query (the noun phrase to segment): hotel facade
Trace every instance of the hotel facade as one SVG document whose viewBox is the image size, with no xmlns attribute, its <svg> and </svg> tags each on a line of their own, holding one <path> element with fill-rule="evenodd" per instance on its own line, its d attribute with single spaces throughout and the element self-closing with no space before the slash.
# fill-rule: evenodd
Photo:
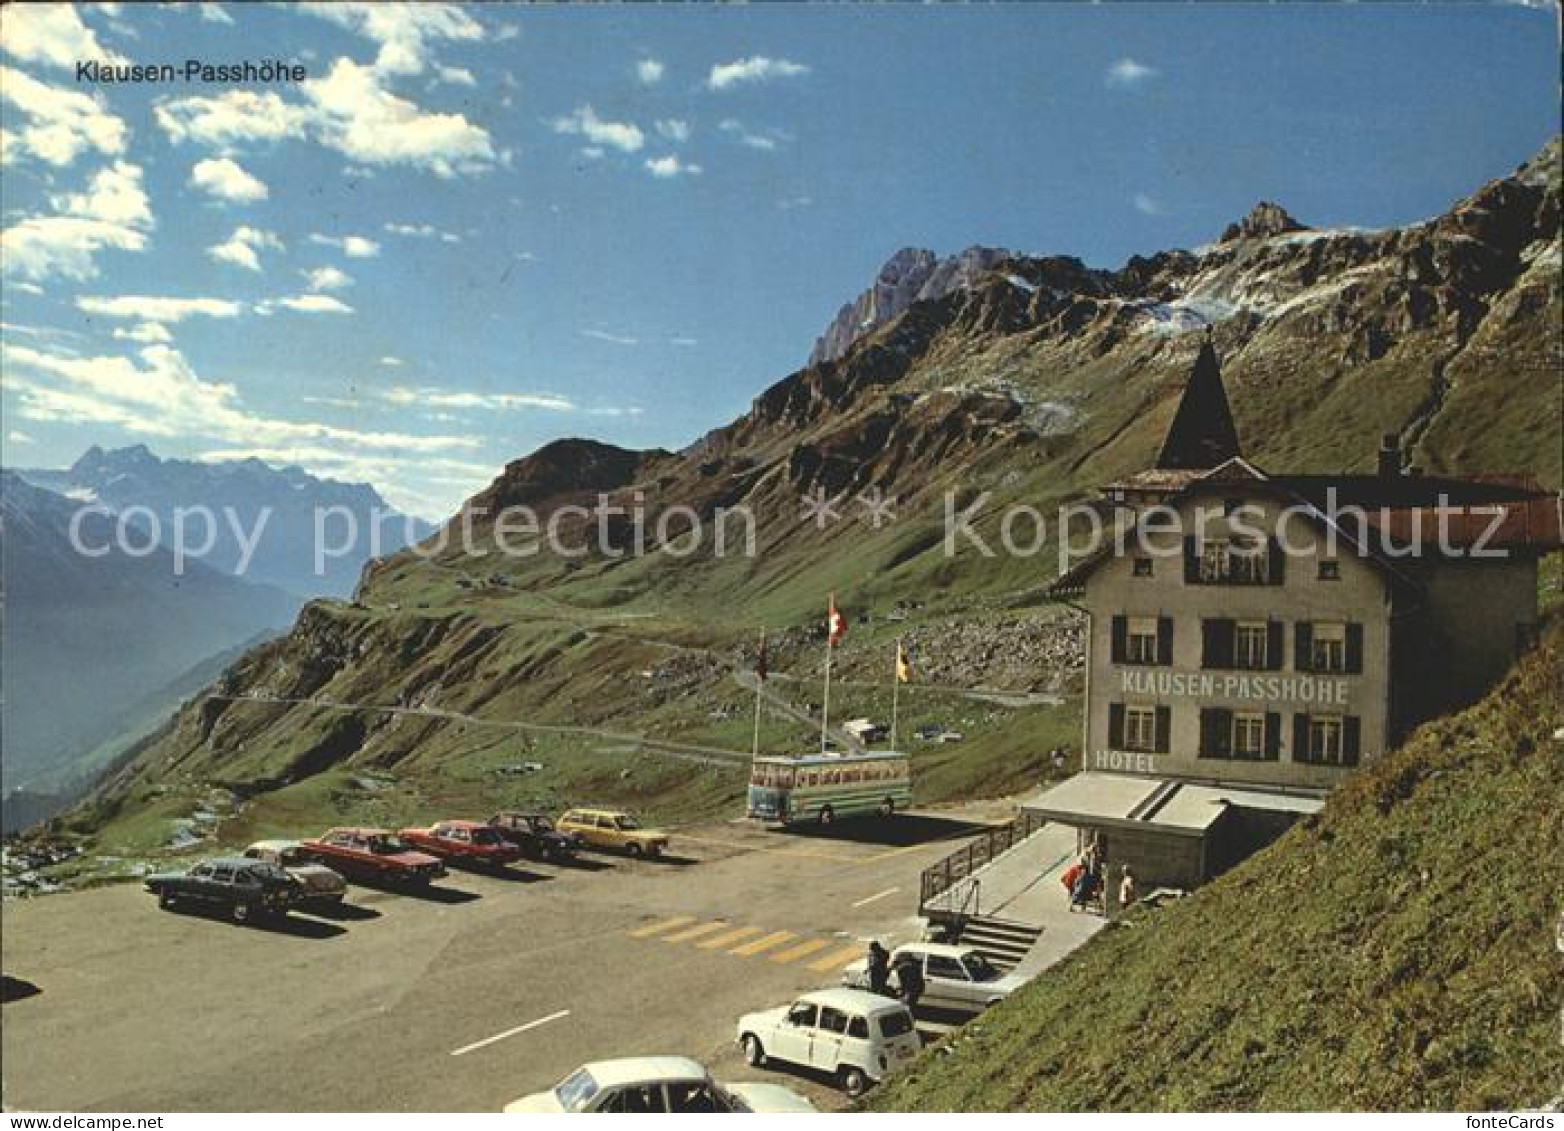
<svg viewBox="0 0 1564 1131">
<path fill-rule="evenodd" d="M 1349 773 L 1383 754 L 1420 722 L 1477 699 L 1537 638 L 1538 558 L 1560 545 L 1559 499 L 1528 482 L 1506 477 L 1441 478 L 1404 469 L 1388 437 L 1374 474 L 1270 475 L 1243 459 L 1211 342 L 1200 352 L 1155 468 L 1108 486 L 1100 507 L 1110 538 L 1052 585 L 1051 595 L 1089 617 L 1082 773 L 1028 803 L 1027 809 L 1078 828 L 1115 864 L 1131 863 L 1145 884 L 1192 887 L 1274 837 Z"/>
</svg>

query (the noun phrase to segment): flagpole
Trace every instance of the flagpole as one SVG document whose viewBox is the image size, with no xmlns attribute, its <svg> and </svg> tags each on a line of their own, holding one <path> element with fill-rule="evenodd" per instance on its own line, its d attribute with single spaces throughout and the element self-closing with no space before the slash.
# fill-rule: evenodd
<svg viewBox="0 0 1564 1131">
<path fill-rule="evenodd" d="M 890 747 L 893 751 L 897 749 L 897 731 L 899 696 L 899 687 L 901 680 L 902 642 L 901 638 L 897 638 L 895 648 L 895 657 L 893 665 L 893 696 L 890 735 Z"/>
<path fill-rule="evenodd" d="M 821 754 L 827 753 L 828 724 L 830 697 L 830 682 L 834 640 L 834 616 L 828 616 L 827 625 L 827 650 L 824 679 L 824 686 L 822 710 Z M 830 598 L 828 607 L 835 614 L 834 592 Z"/>
<path fill-rule="evenodd" d="M 754 714 L 754 725 L 752 749 L 752 759 L 758 756 L 762 703 L 762 687 L 765 677 L 763 670 L 765 651 L 765 631 L 762 627 L 759 637 L 760 641 L 756 672 L 756 694 Z"/>
</svg>

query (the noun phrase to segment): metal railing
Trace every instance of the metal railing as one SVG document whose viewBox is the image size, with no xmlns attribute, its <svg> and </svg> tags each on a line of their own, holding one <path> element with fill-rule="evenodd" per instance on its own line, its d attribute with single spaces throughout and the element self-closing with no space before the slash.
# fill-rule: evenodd
<svg viewBox="0 0 1564 1131">
<path fill-rule="evenodd" d="M 1024 811 L 1013 822 L 991 829 L 970 841 L 960 849 L 923 871 L 920 878 L 919 914 L 924 914 L 931 902 L 954 887 L 1046 824 L 1043 817 Z M 945 908 L 941 910 L 953 910 L 958 916 L 967 914 L 968 901 L 976 898 L 977 883 L 975 881 L 959 908 Z"/>
</svg>

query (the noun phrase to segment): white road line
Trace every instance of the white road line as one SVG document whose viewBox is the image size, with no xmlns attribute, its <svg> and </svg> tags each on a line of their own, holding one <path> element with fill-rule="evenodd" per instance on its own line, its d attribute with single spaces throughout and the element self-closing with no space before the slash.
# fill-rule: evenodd
<svg viewBox="0 0 1564 1131">
<path fill-rule="evenodd" d="M 570 1015 L 568 1008 L 546 1016 L 454 1050 L 449 1054 L 454 1057 L 482 1048 L 515 1035 L 531 1030 L 560 1019 Z"/>
<path fill-rule="evenodd" d="M 852 908 L 859 908 L 894 894 L 901 889 L 894 887 L 868 897 L 852 904 Z"/>
</svg>

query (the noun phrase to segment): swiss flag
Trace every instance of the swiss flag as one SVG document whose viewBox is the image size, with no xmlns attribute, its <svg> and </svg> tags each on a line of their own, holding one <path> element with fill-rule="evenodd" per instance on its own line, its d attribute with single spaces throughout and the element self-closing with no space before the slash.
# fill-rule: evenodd
<svg viewBox="0 0 1564 1131">
<path fill-rule="evenodd" d="M 828 642 L 832 645 L 839 643 L 847 631 L 847 620 L 837 607 L 832 593 L 829 599 L 827 624 L 828 634 Z"/>
</svg>

